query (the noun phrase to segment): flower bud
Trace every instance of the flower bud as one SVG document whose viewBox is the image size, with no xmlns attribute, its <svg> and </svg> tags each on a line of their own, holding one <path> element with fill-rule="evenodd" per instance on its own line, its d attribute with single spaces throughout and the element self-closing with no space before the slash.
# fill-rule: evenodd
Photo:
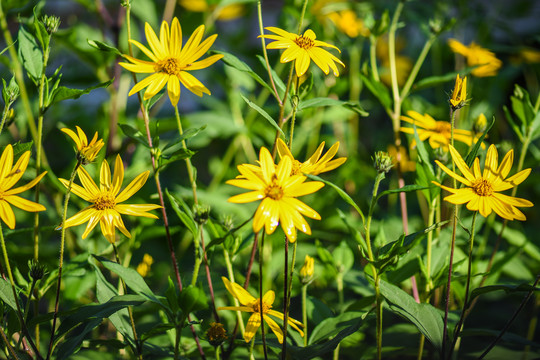
<svg viewBox="0 0 540 360">
<path fill-rule="evenodd" d="M 221 345 L 228 338 L 227 333 L 223 326 L 223 324 L 214 322 L 213 321 L 210 325 L 210 326 L 206 332 L 206 336 L 208 341 L 212 346 L 217 347 Z"/>
<path fill-rule="evenodd" d="M 306 254 L 304 263 L 299 272 L 302 278 L 302 283 L 306 284 L 307 283 L 312 279 L 314 272 L 314 258 Z"/>
<path fill-rule="evenodd" d="M 374 166 L 378 173 L 388 173 L 393 166 L 392 157 L 386 152 L 382 151 L 378 151 L 377 153 L 376 151 L 374 158 L 372 158 L 374 162 Z"/>
<path fill-rule="evenodd" d="M 42 19 L 42 21 L 48 33 L 51 34 L 55 33 L 58 29 L 60 24 L 60 18 L 56 16 L 49 16 L 45 15 Z"/>
<path fill-rule="evenodd" d="M 485 132 L 487 125 L 487 120 L 484 114 L 482 112 L 475 121 L 473 127 L 474 132 L 480 134 Z"/>
<path fill-rule="evenodd" d="M 210 206 L 206 205 L 203 205 L 195 204 L 194 209 L 194 220 L 200 225 L 205 224 L 207 221 L 209 217 L 210 211 Z"/>
<path fill-rule="evenodd" d="M 35 281 L 37 281 L 41 279 L 45 276 L 46 272 L 46 270 L 45 266 L 40 264 L 40 263 L 33 260 L 32 260 L 28 262 L 30 270 L 29 274 L 31 278 Z"/>
</svg>

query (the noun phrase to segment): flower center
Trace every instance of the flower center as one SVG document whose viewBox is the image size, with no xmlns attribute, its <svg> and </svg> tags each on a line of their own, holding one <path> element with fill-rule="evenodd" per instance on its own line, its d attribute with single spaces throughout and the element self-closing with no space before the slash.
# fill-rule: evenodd
<svg viewBox="0 0 540 360">
<path fill-rule="evenodd" d="M 472 187 L 475 193 L 480 196 L 491 196 L 493 193 L 493 189 L 491 183 L 486 180 L 482 178 L 478 179 L 474 182 Z"/>
<path fill-rule="evenodd" d="M 293 41 L 301 48 L 307 50 L 311 49 L 314 45 L 314 40 L 307 37 L 305 37 L 302 35 L 300 36 L 299 36 Z"/>
<path fill-rule="evenodd" d="M 261 312 L 260 307 L 260 299 L 257 299 L 253 304 L 253 308 L 254 312 L 259 313 Z M 272 306 L 270 305 L 269 305 L 263 301 L 262 306 L 262 312 L 263 314 L 268 313 Z"/>
<path fill-rule="evenodd" d="M 114 208 L 116 204 L 114 196 L 108 193 L 107 193 L 100 195 L 94 202 L 94 208 L 98 210 L 112 209 Z"/>
<path fill-rule="evenodd" d="M 271 184 L 269 184 L 265 190 L 265 196 L 270 198 L 274 200 L 280 200 L 283 196 L 283 190 L 279 184 L 277 182 L 277 177 L 274 173 Z"/>
<path fill-rule="evenodd" d="M 180 61 L 176 58 L 168 58 L 166 59 L 161 61 L 157 63 L 156 67 L 156 71 L 159 72 L 163 72 L 169 75 L 178 75 L 179 73 L 183 68 L 180 63 Z"/>
</svg>

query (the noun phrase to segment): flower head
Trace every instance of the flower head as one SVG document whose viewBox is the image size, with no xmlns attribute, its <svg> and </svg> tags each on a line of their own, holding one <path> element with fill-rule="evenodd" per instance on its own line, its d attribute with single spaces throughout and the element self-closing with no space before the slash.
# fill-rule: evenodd
<svg viewBox="0 0 540 360">
<path fill-rule="evenodd" d="M 27 184 L 13 189 L 12 188 L 22 177 L 28 165 L 31 151 L 27 151 L 22 154 L 13 166 L 14 155 L 12 145 L 8 144 L 5 148 L 0 158 L 0 217 L 7 225 L 11 229 L 15 229 L 16 219 L 14 213 L 10 205 L 14 206 L 25 211 L 32 212 L 37 212 L 47 210 L 43 205 L 25 199 L 17 195 L 35 186 L 43 177 L 48 172 L 44 172 Z"/>
<path fill-rule="evenodd" d="M 77 150 L 77 159 L 84 165 L 94 161 L 99 152 L 104 145 L 103 139 L 98 139 L 98 133 L 96 132 L 89 144 L 87 137 L 80 127 L 76 126 L 77 132 L 76 133 L 70 129 L 66 128 L 60 130 L 65 133 L 75 142 Z"/>
<path fill-rule="evenodd" d="M 336 154 L 339 148 L 339 142 L 335 143 L 321 159 L 321 157 L 325 144 L 324 140 L 309 159 L 302 163 L 294 158 L 288 147 L 283 140 L 278 139 L 277 144 L 277 149 L 281 159 L 286 156 L 291 157 L 292 163 L 292 170 L 291 175 L 309 174 L 313 175 L 317 175 L 321 173 L 330 171 L 342 165 L 348 158 L 343 157 L 332 160 L 332 159 Z"/>
<path fill-rule="evenodd" d="M 210 322 L 210 326 L 206 332 L 206 335 L 207 339 L 212 346 L 216 347 L 221 345 L 228 338 L 227 333 L 227 332 L 224 328 L 223 324 L 214 322 Z"/>
<path fill-rule="evenodd" d="M 448 151 L 448 146 L 451 142 L 451 123 L 444 121 L 437 121 L 427 114 L 422 115 L 415 111 L 408 111 L 406 116 L 401 116 L 401 120 L 407 122 L 416 126 L 416 130 L 421 141 L 428 139 L 430 146 L 434 149 L 441 147 L 446 151 Z M 454 129 L 454 140 L 465 143 L 470 146 L 476 141 L 478 140 L 478 136 L 473 135 L 471 131 L 459 129 Z M 401 127 L 400 131 L 409 134 L 414 134 L 414 128 L 410 127 Z M 416 146 L 416 141 L 413 139 L 411 143 L 411 147 Z"/>
<path fill-rule="evenodd" d="M 147 212 L 162 207 L 154 204 L 121 204 L 137 192 L 145 183 L 149 174 L 149 170 L 136 177 L 125 189 L 120 192 L 124 176 L 124 169 L 121 157 L 117 155 L 112 178 L 108 163 L 105 159 L 101 166 L 99 188 L 85 169 L 80 167 L 77 172 L 82 185 L 72 184 L 71 192 L 93 204 L 80 211 L 65 221 L 63 226 L 67 228 L 89 222 L 82 236 L 84 240 L 99 222 L 102 233 L 110 243 L 115 243 L 115 228 L 119 229 L 126 237 L 131 238 L 131 234 L 124 225 L 121 214 L 157 219 L 157 216 Z M 65 187 L 69 187 L 69 181 L 65 179 L 59 179 Z"/>
<path fill-rule="evenodd" d="M 302 215 L 315 219 L 320 220 L 320 215 L 314 210 L 296 198 L 302 196 L 316 192 L 325 185 L 321 181 L 305 182 L 306 177 L 301 175 L 292 175 L 293 164 L 290 156 L 284 156 L 276 167 L 269 151 L 263 147 L 260 151 L 259 160 L 260 168 L 247 164 L 239 165 L 238 169 L 241 175 L 235 179 L 229 180 L 225 183 L 253 191 L 231 197 L 228 201 L 235 203 L 244 203 L 262 200 L 254 216 L 253 229 L 257 233 L 264 226 L 267 234 L 272 234 L 280 223 L 289 241 L 295 242 L 297 237 L 296 228 L 310 236 L 311 229 Z"/>
<path fill-rule="evenodd" d="M 487 124 L 487 120 L 484 114 L 482 112 L 475 120 L 473 127 L 474 131 L 477 133 L 482 133 L 486 130 Z"/>
<path fill-rule="evenodd" d="M 311 60 L 327 75 L 332 68 L 334 76 L 339 76 L 339 72 L 335 63 L 345 66 L 343 62 L 329 52 L 320 47 L 330 47 L 340 51 L 336 46 L 317 40 L 314 32 L 309 29 L 305 31 L 303 35 L 291 33 L 276 27 L 266 27 L 265 29 L 278 35 L 260 35 L 264 38 L 275 40 L 267 45 L 267 49 L 285 49 L 280 58 L 280 63 L 286 63 L 295 60 L 295 65 L 296 75 L 300 77 L 305 74 L 310 64 Z"/>
<path fill-rule="evenodd" d="M 307 283 L 313 277 L 314 271 L 314 258 L 306 254 L 305 259 L 303 266 L 302 266 L 299 271 L 300 275 L 302 278 L 302 282 Z"/>
<path fill-rule="evenodd" d="M 239 285 L 230 281 L 226 278 L 222 277 L 225 286 L 231 295 L 239 301 L 242 306 L 235 306 L 219 307 L 218 310 L 233 310 L 253 313 L 249 318 L 244 335 L 244 340 L 249 343 L 260 326 L 261 322 L 261 313 L 264 320 L 269 326 L 278 339 L 279 343 L 283 343 L 283 332 L 276 322 L 268 315 L 270 315 L 282 320 L 284 319 L 283 313 L 273 310 L 272 307 L 275 299 L 275 295 L 274 291 L 270 290 L 265 293 L 262 299 L 262 310 L 261 307 L 261 300 L 252 296 L 249 292 Z M 305 335 L 299 327 L 303 327 L 303 324 L 296 320 L 288 316 L 287 321 L 290 326 L 299 332 L 301 336 Z"/>
<path fill-rule="evenodd" d="M 456 110 L 466 105 L 466 100 L 467 76 L 462 79 L 460 77 L 457 73 L 455 84 L 452 95 L 449 101 L 453 110 Z"/>
<path fill-rule="evenodd" d="M 204 25 L 199 26 L 182 47 L 182 31 L 178 19 L 174 17 L 170 30 L 168 22 L 163 21 L 161 26 L 159 39 L 148 23 L 145 24 L 145 33 L 150 49 L 135 40 L 129 40 L 149 57 L 151 61 L 140 60 L 127 55 L 123 56 L 132 63 L 119 63 L 123 68 L 135 73 L 153 73 L 136 84 L 129 92 L 129 96 L 147 87 L 144 96 L 145 100 L 152 98 L 166 85 L 171 103 L 176 106 L 180 97 L 180 82 L 189 90 L 199 96 L 211 93 L 202 83 L 189 73 L 189 71 L 203 69 L 210 66 L 223 57 L 223 55 L 214 55 L 200 61 L 196 61 L 206 53 L 216 39 L 217 35 L 212 35 L 201 43 L 205 27 Z"/>
<path fill-rule="evenodd" d="M 448 43 L 452 51 L 462 55 L 466 58 L 468 66 L 478 66 L 470 72 L 475 76 L 480 77 L 487 77 L 494 76 L 502 65 L 502 61 L 497 58 L 494 53 L 480 46 L 473 42 L 468 46 L 465 45 L 454 39 L 449 39 Z"/>
<path fill-rule="evenodd" d="M 333 12 L 327 15 L 340 31 L 344 33 L 348 36 L 352 38 L 356 38 L 360 35 L 363 37 L 369 37 L 370 33 L 369 29 L 365 25 L 363 20 L 358 18 L 356 14 L 353 10 L 348 9 L 338 12 Z"/>
<path fill-rule="evenodd" d="M 458 175 L 436 160 L 439 167 L 450 176 L 466 186 L 459 189 L 450 188 L 434 182 L 438 186 L 452 193 L 443 199 L 453 204 L 462 204 L 467 203 L 466 208 L 472 211 L 479 211 L 482 216 L 487 217 L 493 211 L 503 218 L 510 220 L 526 220 L 525 215 L 516 207 L 530 207 L 534 205 L 527 200 L 502 194 L 501 191 L 510 189 L 518 185 L 526 179 L 530 173 L 532 169 L 525 169 L 507 179 L 506 178 L 512 167 L 514 153 L 511 149 L 503 159 L 499 166 L 498 161 L 498 154 L 495 145 L 491 145 L 488 150 L 483 171 L 480 170 L 479 158 L 475 159 L 473 165 L 470 169 L 455 148 L 450 145 L 450 153 L 455 164 L 459 169 L 463 176 Z"/>
</svg>

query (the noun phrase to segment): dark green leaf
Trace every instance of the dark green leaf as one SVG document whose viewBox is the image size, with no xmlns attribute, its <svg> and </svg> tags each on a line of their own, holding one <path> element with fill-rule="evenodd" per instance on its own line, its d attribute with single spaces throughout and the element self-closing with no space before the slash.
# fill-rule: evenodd
<svg viewBox="0 0 540 360">
<path fill-rule="evenodd" d="M 17 311 L 17 307 L 15 298 L 14 297 L 10 282 L 2 278 L 0 278 L 0 299 L 6 304 L 10 306 L 13 310 Z"/>
<path fill-rule="evenodd" d="M 34 18 L 34 26 L 36 34 L 37 37 L 41 45 L 42 50 L 43 49 L 47 49 L 49 47 L 50 37 L 42 21 L 39 20 L 40 16 L 37 12 L 37 6 L 33 8 Z"/>
<path fill-rule="evenodd" d="M 419 330 L 431 343 L 439 352 L 442 346 L 443 332 L 443 320 L 442 313 L 430 304 L 424 303 L 417 303 L 414 298 L 400 288 L 381 279 L 380 282 L 380 290 L 381 294 L 386 300 L 391 311 L 405 318 L 415 325 Z"/>
<path fill-rule="evenodd" d="M 415 192 L 415 191 L 427 189 L 427 187 L 425 187 L 414 184 L 415 185 L 406 185 L 400 188 L 396 189 L 388 190 L 384 191 L 377 195 L 376 199 L 377 201 L 383 196 L 396 193 L 407 192 Z"/>
<path fill-rule="evenodd" d="M 428 170 L 430 175 L 434 177 L 435 173 L 432 166 L 429 155 L 425 147 L 424 143 L 420 139 L 417 130 L 416 125 L 413 125 L 414 133 L 414 137 L 416 142 L 416 146 L 418 154 L 420 160 L 424 166 L 424 168 Z"/>
<path fill-rule="evenodd" d="M 342 106 L 350 110 L 355 112 L 364 117 L 369 116 L 369 113 L 362 108 L 358 102 L 348 101 L 343 101 L 329 98 L 325 98 L 321 97 L 322 98 L 315 98 L 300 102 L 298 106 L 299 111 L 309 108 L 317 107 L 334 106 Z"/>
<path fill-rule="evenodd" d="M 123 55 L 117 48 L 100 41 L 87 39 L 88 44 L 92 47 L 99 50 L 107 52 L 112 52 L 117 55 L 121 56 Z"/>
<path fill-rule="evenodd" d="M 354 207 L 361 217 L 363 222 L 365 223 L 365 218 L 363 213 L 361 209 L 348 194 L 336 185 L 317 176 L 308 174 L 306 176 L 311 179 L 313 180 L 320 181 L 329 186 L 333 188 L 343 200 L 353 207 Z"/>
<path fill-rule="evenodd" d="M 472 300 L 474 298 L 481 295 L 495 291 L 499 291 L 502 290 L 506 293 L 523 292 L 528 292 L 532 290 L 536 291 L 540 290 L 540 288 L 531 286 L 530 284 L 508 285 L 503 284 L 499 285 L 494 285 L 486 286 L 474 289 L 471 293 L 470 299 Z"/>
<path fill-rule="evenodd" d="M 73 89 L 61 86 L 55 89 L 53 94 L 51 103 L 48 105 L 50 106 L 61 101 L 69 99 L 77 99 L 81 96 L 90 92 L 95 89 L 107 87 L 115 80 L 113 79 L 110 80 L 91 87 L 84 89 Z"/>
<path fill-rule="evenodd" d="M 188 314 L 195 311 L 206 309 L 208 306 L 208 300 L 205 292 L 201 289 L 192 285 L 187 286 L 183 288 L 184 289 L 180 292 L 179 301 L 179 305 L 184 314 Z"/>
<path fill-rule="evenodd" d="M 18 54 L 23 66 L 28 73 L 33 79 L 37 80 L 42 76 L 43 66 L 43 55 L 35 39 L 31 33 L 26 30 L 22 25 L 19 30 L 18 37 L 18 41 L 19 45 Z"/>
<path fill-rule="evenodd" d="M 196 129 L 194 128 L 190 128 L 185 130 L 182 135 L 177 137 L 172 140 L 163 148 L 162 153 L 173 152 L 174 152 L 178 147 L 183 146 L 182 142 L 197 135 L 199 132 L 203 131 L 206 127 L 206 125 Z"/>
<path fill-rule="evenodd" d="M 193 218 L 191 212 L 187 206 L 184 201 L 169 193 L 167 188 L 165 191 L 173 209 L 182 222 L 190 231 L 195 238 L 198 233 L 198 228 L 197 224 Z"/>
<path fill-rule="evenodd" d="M 150 149 L 150 146 L 146 137 L 139 131 L 131 126 L 127 124 L 119 124 L 120 127 L 124 134 L 129 137 L 146 147 Z"/>
<path fill-rule="evenodd" d="M 282 130 L 271 116 L 263 109 L 251 101 L 241 94 L 242 99 L 252 108 L 258 112 L 260 114 L 278 131 L 285 137 L 286 137 L 283 131 Z"/>
<path fill-rule="evenodd" d="M 162 170 L 172 163 L 177 161 L 191 158 L 195 153 L 195 152 L 188 149 L 183 149 L 183 148 L 175 151 L 175 153 L 171 155 L 162 155 L 159 159 L 159 165 L 156 169 L 155 171 L 158 172 Z"/>
<path fill-rule="evenodd" d="M 495 118 L 493 117 L 491 122 L 490 123 L 486 128 L 484 132 L 480 137 L 471 150 L 465 159 L 465 161 L 469 167 L 471 167 L 473 163 L 479 149 L 483 141 L 487 134 L 494 124 L 495 122 Z"/>
<path fill-rule="evenodd" d="M 221 54 L 224 56 L 221 60 L 227 65 L 232 67 L 237 70 L 248 73 L 249 75 L 261 85 L 263 86 L 272 93 L 274 92 L 271 87 L 256 73 L 244 62 L 235 56 L 229 53 L 220 51 L 212 51 L 212 53 Z"/>
<path fill-rule="evenodd" d="M 169 275 L 168 280 L 168 287 L 165 293 L 166 298 L 168 302 L 169 306 L 172 310 L 174 315 L 175 314 L 179 311 L 178 297 L 175 285 Z"/>
</svg>

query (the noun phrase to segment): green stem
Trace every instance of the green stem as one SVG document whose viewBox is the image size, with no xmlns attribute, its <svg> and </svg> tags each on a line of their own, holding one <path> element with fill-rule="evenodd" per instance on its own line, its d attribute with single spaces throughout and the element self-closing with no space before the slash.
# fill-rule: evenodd
<svg viewBox="0 0 540 360">
<path fill-rule="evenodd" d="M 380 82 L 380 79 L 378 71 L 376 56 L 376 49 L 377 37 L 371 34 L 369 39 L 370 41 L 370 63 L 373 76 L 373 77 L 376 82 Z"/>
<path fill-rule="evenodd" d="M 15 351 L 9 342 L 5 333 L 2 327 L 0 327 L 0 334 L 3 340 L 7 347 L 9 352 L 15 360 L 19 360 L 19 358 L 17 356 Z"/>
<path fill-rule="evenodd" d="M 292 153 L 292 148 L 294 132 L 296 116 L 299 99 L 298 96 L 299 83 L 299 79 L 296 75 L 295 80 L 296 80 L 295 85 L 295 91 L 293 104 L 291 122 L 290 127 L 289 144 L 289 148 Z"/>
<path fill-rule="evenodd" d="M 294 62 L 292 62 L 291 65 L 285 92 L 284 94 L 282 103 L 280 104 L 280 108 L 278 120 L 278 125 L 281 129 L 282 128 L 284 120 L 284 115 L 286 102 L 290 89 L 290 88 L 292 81 L 294 69 Z M 276 130 L 276 133 L 273 145 L 272 154 L 273 157 L 275 157 L 277 148 L 277 140 L 280 136 L 280 132 Z"/>
<path fill-rule="evenodd" d="M 134 340 L 136 347 L 134 350 L 135 354 L 139 360 L 142 360 L 142 345 L 138 339 L 134 320 L 133 313 L 131 306 L 127 306 L 128 312 Z M 116 262 L 121 265 L 116 245 L 113 241 L 112 245 L 114 252 Z M 127 287 L 123 279 L 124 278 L 120 278 L 124 294 L 127 294 Z"/>
<path fill-rule="evenodd" d="M 8 274 L 13 295 L 17 310 L 16 312 L 21 326 L 22 331 L 27 339 L 29 343 L 36 355 L 38 359 L 42 360 L 43 359 L 36 347 L 33 340 L 30 336 L 27 328 L 23 318 L 23 314 L 20 305 L 12 272 L 10 265 L 6 246 L 1 223 L 0 221 L 0 243 L 2 250 L 4 261 Z"/>
<path fill-rule="evenodd" d="M 225 248 L 223 248 L 223 252 L 226 265 L 228 278 L 229 278 L 231 282 L 235 282 L 234 273 L 229 253 Z M 242 316 L 240 311 L 236 311 L 237 319 L 240 329 L 241 335 L 243 338 L 245 330 L 245 327 Z M 233 297 L 234 299 L 234 304 L 237 308 L 241 304 L 239 303 L 237 298 Z"/>
<path fill-rule="evenodd" d="M 394 102 L 394 109 L 393 124 L 394 132 L 399 131 L 399 117 L 401 105 L 401 100 L 399 95 L 399 91 L 397 79 L 396 54 L 396 50 L 395 43 L 398 20 L 403 9 L 404 5 L 404 1 L 400 0 L 397 6 L 394 14 L 391 21 L 388 34 L 388 46 L 390 69 L 392 93 Z"/>
<path fill-rule="evenodd" d="M 336 277 L 336 281 L 338 294 L 339 314 L 343 313 L 344 305 L 344 289 L 343 276 L 343 272 L 339 271 Z M 339 360 L 340 347 L 340 343 L 334 350 L 333 355 L 333 359 L 335 360 Z"/>
<path fill-rule="evenodd" d="M 2 114 L 2 118 L 0 124 L 0 135 L 1 135 L 5 122 L 6 118 L 7 119 L 9 112 L 11 108 L 12 102 L 7 102 L 9 103 L 6 103 Z"/>
<path fill-rule="evenodd" d="M 194 203 L 197 204 L 198 202 L 197 193 L 197 189 L 196 180 L 194 176 L 192 163 L 191 162 L 190 158 L 186 158 L 185 161 L 189 179 L 191 186 L 193 194 Z M 183 130 L 179 113 L 178 109 L 175 105 L 175 117 L 176 117 L 179 134 L 181 136 L 183 136 Z M 187 146 L 185 140 L 182 140 L 182 143 L 183 149 L 187 151 Z"/>
<path fill-rule="evenodd" d="M 307 312 L 307 288 L 308 284 L 304 284 L 301 289 L 302 301 L 302 317 L 304 328 L 303 327 L 304 335 L 304 339 L 303 337 L 304 342 L 304 346 L 307 346 L 308 342 L 308 333 Z"/>
<path fill-rule="evenodd" d="M 264 310 L 263 303 L 263 268 L 264 256 L 263 252 L 265 232 L 263 231 L 260 244 L 259 251 L 259 299 L 260 320 L 261 326 L 262 339 L 264 358 L 266 360 L 268 360 L 267 348 L 265 332 L 265 328 L 264 323 L 265 325 L 264 317 L 263 308 Z"/>
<path fill-rule="evenodd" d="M 436 35 L 432 34 L 426 42 L 413 67 L 408 77 L 406 82 L 401 91 L 400 97 L 403 101 L 409 94 L 411 88 L 418 74 L 420 69 L 424 62 L 426 57 L 430 50 L 437 37 Z"/>
<path fill-rule="evenodd" d="M 303 3 L 300 19 L 299 20 L 298 31 L 297 31 L 299 35 L 302 30 L 303 25 L 303 21 L 305 16 L 308 0 L 304 0 Z"/>
<path fill-rule="evenodd" d="M 268 74 L 274 97 L 275 97 L 281 107 L 283 103 L 279 96 L 279 94 L 276 88 L 268 58 L 265 40 L 265 38 L 261 36 L 264 35 L 263 25 L 262 12 L 261 0 L 257 0 L 257 10 L 259 29 L 264 59 L 267 67 Z"/>
<path fill-rule="evenodd" d="M 200 255 L 200 233 L 202 230 L 200 226 L 199 225 L 197 234 L 195 237 L 193 247 L 194 245 L 194 254 L 195 260 L 193 274 L 191 284 L 193 287 L 196 284 L 201 263 L 202 263 L 202 259 Z"/>
<path fill-rule="evenodd" d="M 468 266 L 465 293 L 463 308 L 461 313 L 460 318 L 455 328 L 453 341 L 449 351 L 448 359 L 452 357 L 452 353 L 459 337 L 467 309 L 469 300 L 469 296 L 470 284 L 472 272 L 473 252 L 473 248 L 475 232 L 475 227 L 476 217 L 479 211 L 474 211 L 471 226 L 470 238 L 469 243 Z"/>
<path fill-rule="evenodd" d="M 66 192 L 64 200 L 64 205 L 63 209 L 61 231 L 61 239 L 59 261 L 58 273 L 57 282 L 54 312 L 53 319 L 51 331 L 51 335 L 48 348 L 47 359 L 52 355 L 54 338 L 55 337 L 56 325 L 58 315 L 59 303 L 61 284 L 63 264 L 66 227 L 64 225 L 66 221 L 67 215 L 67 211 L 72 187 L 75 177 L 77 173 L 77 169 L 81 166 L 81 161 L 77 161 L 77 162 L 72 171 L 69 182 Z"/>
</svg>

